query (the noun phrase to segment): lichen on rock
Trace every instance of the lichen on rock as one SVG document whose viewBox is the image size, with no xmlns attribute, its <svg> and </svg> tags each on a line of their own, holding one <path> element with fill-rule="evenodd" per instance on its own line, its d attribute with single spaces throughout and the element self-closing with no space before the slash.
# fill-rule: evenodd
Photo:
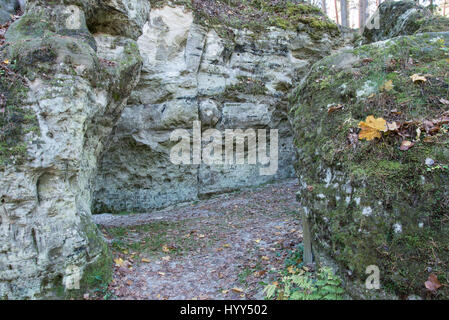
<svg viewBox="0 0 449 320">
<path fill-rule="evenodd" d="M 443 103 L 448 97 L 447 64 L 449 39 L 447 31 L 400 37 L 344 51 L 326 58 L 314 65 L 309 75 L 291 96 L 290 117 L 295 135 L 298 158 L 296 171 L 302 187 L 297 197 L 311 222 L 317 256 L 321 250 L 332 256 L 339 264 L 349 286 L 356 283 L 350 290 L 355 297 L 376 297 L 376 292 L 364 289 L 365 269 L 373 264 L 380 268 L 382 290 L 403 297 L 413 294 L 426 295 L 424 284 L 430 273 L 435 273 L 443 283 L 448 281 L 447 264 L 449 260 L 447 206 L 449 199 L 448 179 L 449 172 L 441 167 L 428 167 L 425 160 L 429 158 L 441 165 L 449 164 L 447 125 L 441 124 L 435 132 L 423 129 L 424 122 L 447 118 L 447 105 Z M 400 134 L 390 131 L 371 141 L 360 141 L 358 135 L 358 124 L 371 115 L 403 126 Z M 400 150 L 402 140 L 413 140 L 414 146 L 407 150 Z M 415 74 L 426 75 L 426 82 L 414 82 L 411 77 Z M 446 287 L 436 293 L 439 298 L 449 297 Z M 386 81 L 392 85 L 385 87 Z"/>
<path fill-rule="evenodd" d="M 291 19 L 292 26 L 285 28 L 269 22 L 263 32 L 237 20 L 258 13 L 254 19 L 258 21 L 264 15 L 288 17 L 287 11 L 299 18 L 315 17 L 319 21 L 330 23 L 318 9 L 307 4 L 293 4 L 283 0 L 273 7 L 270 1 L 257 1 L 240 4 L 236 1 L 156 1 L 142 35 L 137 41 L 143 61 L 142 77 L 118 123 L 114 135 L 101 161 L 95 189 L 94 211 L 98 213 L 109 212 L 142 212 L 241 188 L 292 176 L 294 156 L 292 137 L 287 118 L 287 92 L 296 84 L 312 63 L 320 59 L 342 44 L 337 27 L 333 23 L 331 28 L 309 25 L 306 29 L 296 28 L 300 23 Z M 259 165 L 174 165 L 170 160 L 170 150 L 175 144 L 170 138 L 170 132 L 175 129 L 186 129 L 191 131 L 194 119 L 204 121 L 202 129 L 245 129 L 252 128 L 279 129 L 279 170 L 275 176 L 262 176 L 258 174 Z M 228 10 L 234 12 L 226 19 Z"/>
<path fill-rule="evenodd" d="M 14 154 L 1 164 L 0 181 L 2 185 L 0 211 L 0 296 L 4 299 L 31 299 L 78 295 L 91 284 L 92 275 L 101 272 L 106 281 L 111 270 L 105 263 L 109 258 L 106 246 L 91 219 L 90 205 L 91 199 L 91 185 L 104 144 L 139 78 L 142 62 L 135 41 L 129 38 L 137 35 L 126 30 L 112 30 L 110 36 L 120 38 L 117 42 L 120 49 L 106 56 L 96 48 L 96 42 L 87 25 L 88 21 L 93 22 L 97 8 L 93 1 L 34 1 L 30 0 L 25 15 L 11 26 L 6 35 L 7 44 L 2 49 L 2 56 L 14 62 L 15 70 L 21 78 L 25 90 L 9 90 L 8 103 L 14 104 L 14 110 L 28 110 L 35 130 L 17 130 L 14 139 L 19 144 L 24 146 L 18 163 L 18 154 Z M 146 1 L 141 1 L 141 16 L 145 17 L 150 7 Z M 122 8 L 114 8 L 110 2 L 109 10 L 120 12 L 120 20 L 124 17 Z M 135 16 L 131 14 L 129 26 L 133 24 Z M 69 286 L 70 281 L 74 281 L 74 286 Z"/>
<path fill-rule="evenodd" d="M 380 4 L 376 12 L 368 20 L 368 24 L 363 28 L 362 33 L 363 38 L 362 43 L 365 44 L 388 39 L 399 36 L 416 34 L 426 32 L 434 32 L 449 31 L 449 18 L 439 15 L 435 15 L 428 9 L 412 1 L 386 1 Z"/>
</svg>

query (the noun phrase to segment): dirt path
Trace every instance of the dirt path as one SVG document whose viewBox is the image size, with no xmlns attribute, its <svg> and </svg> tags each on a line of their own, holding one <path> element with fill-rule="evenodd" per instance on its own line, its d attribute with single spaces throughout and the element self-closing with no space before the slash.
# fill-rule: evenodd
<svg viewBox="0 0 449 320">
<path fill-rule="evenodd" d="M 117 299 L 263 299 L 263 285 L 274 280 L 279 270 L 283 268 L 285 256 L 298 245 L 302 239 L 298 207 L 295 197 L 297 187 L 296 180 L 289 180 L 271 185 L 218 196 L 210 199 L 146 214 L 112 215 L 107 214 L 93 216 L 110 243 L 116 263 L 114 277 L 108 291 Z"/>
</svg>

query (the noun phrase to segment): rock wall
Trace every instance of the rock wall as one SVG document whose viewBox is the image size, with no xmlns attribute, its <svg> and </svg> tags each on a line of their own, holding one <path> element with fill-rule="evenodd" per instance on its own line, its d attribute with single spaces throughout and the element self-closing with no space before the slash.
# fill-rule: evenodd
<svg viewBox="0 0 449 320">
<path fill-rule="evenodd" d="M 0 200 L 0 299 L 31 299 L 64 296 L 78 291 L 67 291 L 79 284 L 82 290 L 97 275 L 107 280 L 111 265 L 106 246 L 91 219 L 91 192 L 97 166 L 97 160 L 103 149 L 103 143 L 110 133 L 139 77 L 142 63 L 135 40 L 147 19 L 150 8 L 148 1 L 92 1 L 88 0 L 52 1 L 28 0 L 26 15 L 11 25 L 6 35 L 7 46 L 1 50 L 2 60 L 8 58 L 21 81 L 14 87 L 10 82 L 2 82 L 2 92 L 7 95 L 6 114 L 12 114 L 7 125 L 17 129 L 1 136 Z M 20 128 L 27 123 L 35 124 L 31 129 Z M 91 30 L 105 33 L 92 35 Z M 123 26 L 117 27 L 116 21 L 123 22 Z"/>
<path fill-rule="evenodd" d="M 246 186 L 252 186 L 292 176 L 295 157 L 291 132 L 287 118 L 287 94 L 312 64 L 335 49 L 338 30 L 332 29 L 323 32 L 320 25 L 313 27 L 298 23 L 292 30 L 273 25 L 261 34 L 248 28 L 229 28 L 225 34 L 219 29 L 206 25 L 204 16 L 198 17 L 192 8 L 168 3 L 151 11 L 150 18 L 137 42 L 143 61 L 142 77 L 128 102 L 102 160 L 96 182 L 94 212 L 144 211 L 184 201 L 190 201 L 215 193 L 233 190 Z M 175 142 L 170 141 L 170 134 L 173 130 L 181 128 L 192 130 L 194 120 L 201 120 L 203 133 L 208 128 L 227 129 L 279 129 L 279 161 L 277 174 L 271 176 L 259 174 L 260 165 L 176 165 L 171 163 L 169 156 Z M 302 17 L 312 7 L 303 5 Z M 314 30 L 321 35 L 314 37 Z"/>
<path fill-rule="evenodd" d="M 292 176 L 294 159 L 293 139 L 287 119 L 287 94 L 313 63 L 328 54 L 341 44 L 338 28 L 313 7 L 288 1 L 265 7 L 257 22 L 243 26 L 236 24 L 224 27 L 225 19 L 211 26 L 209 16 L 200 13 L 191 5 L 174 5 L 167 1 L 150 12 L 150 2 L 145 0 L 28 0 L 25 14 L 10 26 L 0 52 L 0 60 L 8 72 L 0 80 L 1 97 L 0 167 L 0 299 L 37 299 L 76 295 L 100 279 L 106 283 L 112 269 L 107 247 L 91 220 L 92 207 L 98 212 L 147 210 L 216 193 Z M 174 129 L 192 129 L 193 120 L 200 120 L 203 129 L 279 129 L 279 169 L 274 176 L 261 176 L 257 165 L 173 165 L 169 159 L 170 149 L 175 143 L 168 138 Z M 267 22 L 263 30 L 255 31 L 262 21 Z M 284 12 L 290 14 L 289 19 L 281 18 Z"/>
<path fill-rule="evenodd" d="M 295 169 L 301 185 L 298 199 L 310 223 L 316 259 L 331 257 L 338 265 L 348 287 L 348 292 L 356 298 L 385 298 L 385 293 L 403 298 L 420 296 L 426 298 L 448 298 L 447 286 L 436 290 L 427 290 L 425 284 L 430 275 L 435 275 L 441 283 L 447 283 L 449 278 L 447 267 L 449 260 L 448 234 L 449 226 L 447 218 L 449 195 L 447 166 L 449 162 L 448 143 L 448 104 L 447 59 L 449 44 L 449 32 L 433 32 L 399 37 L 339 52 L 316 63 L 292 96 L 292 103 L 289 115 L 295 135 L 298 159 Z M 360 129 L 370 115 L 388 122 L 376 138 L 369 141 L 361 140 Z M 380 273 L 380 290 L 367 290 L 365 283 L 367 267 L 378 266 Z M 413 80 L 414 76 L 425 76 L 419 81 Z M 432 25 L 431 21 L 424 24 Z"/>
</svg>

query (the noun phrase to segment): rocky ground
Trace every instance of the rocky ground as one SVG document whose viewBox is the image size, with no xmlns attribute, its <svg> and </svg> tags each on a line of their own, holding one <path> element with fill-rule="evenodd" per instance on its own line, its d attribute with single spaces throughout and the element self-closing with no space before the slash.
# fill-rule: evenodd
<svg viewBox="0 0 449 320">
<path fill-rule="evenodd" d="M 103 292 L 102 298 L 129 299 L 263 299 L 264 295 L 262 291 L 265 284 L 275 281 L 279 271 L 284 268 L 284 259 L 293 252 L 302 239 L 298 207 L 295 196 L 298 186 L 296 180 L 288 180 L 278 183 L 228 194 L 220 195 L 210 199 L 182 205 L 146 214 L 136 214 L 124 213 L 120 215 L 101 214 L 93 217 L 108 240 L 114 255 L 115 269 L 112 283 Z"/>
</svg>

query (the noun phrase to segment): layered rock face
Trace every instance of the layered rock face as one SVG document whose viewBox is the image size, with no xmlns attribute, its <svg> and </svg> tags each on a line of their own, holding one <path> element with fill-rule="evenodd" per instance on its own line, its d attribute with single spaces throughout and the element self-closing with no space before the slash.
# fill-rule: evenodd
<svg viewBox="0 0 449 320">
<path fill-rule="evenodd" d="M 11 26 L 6 34 L 7 46 L 1 51 L 2 59 L 8 58 L 21 80 L 13 85 L 2 78 L 2 92 L 6 94 L 6 122 L 4 128 L 16 128 L 9 131 L 2 131 L 0 179 L 0 298 L 7 299 L 52 297 L 56 294 L 66 295 L 70 289 L 82 288 L 97 275 L 107 279 L 111 267 L 106 247 L 96 227 L 91 221 L 91 192 L 97 166 L 97 160 L 103 149 L 103 143 L 110 133 L 139 77 L 142 63 L 136 42 L 150 10 L 148 1 L 49 1 L 29 0 L 25 15 Z M 122 22 L 123 26 L 117 26 L 115 22 Z"/>
<path fill-rule="evenodd" d="M 335 33 L 321 31 L 318 26 L 306 31 L 286 30 L 279 27 L 272 27 L 260 34 L 245 28 L 239 29 L 231 28 L 227 36 L 207 26 L 185 7 L 170 4 L 151 11 L 150 20 L 145 26 L 142 36 L 137 41 L 143 61 L 142 77 L 119 121 L 113 136 L 102 159 L 95 189 L 94 212 L 144 211 L 173 204 L 178 202 L 194 200 L 215 193 L 228 191 L 292 176 L 295 156 L 287 115 L 287 94 L 292 86 L 303 76 L 311 64 L 329 53 L 335 46 Z M 259 169 L 264 166 L 258 164 L 232 165 L 175 165 L 170 160 L 170 151 L 177 142 L 169 140 L 171 132 L 176 129 L 186 129 L 192 131 L 194 121 L 201 121 L 202 131 L 215 127 L 223 133 L 225 129 L 268 129 L 279 130 L 279 152 L 278 171 L 273 175 L 260 175 Z M 313 29 L 321 32 L 320 36 L 312 38 Z"/>
<path fill-rule="evenodd" d="M 447 268 L 449 261 L 449 224 L 447 219 L 449 196 L 447 165 L 449 161 L 448 142 L 448 64 L 449 32 L 434 32 L 400 37 L 363 46 L 327 57 L 313 66 L 310 73 L 293 94 L 290 113 L 298 154 L 296 170 L 301 185 L 298 198 L 310 222 L 316 258 L 331 256 L 338 263 L 341 273 L 347 280 L 348 292 L 357 298 L 379 298 L 386 292 L 404 298 L 414 295 L 448 298 L 448 291 L 445 286 L 434 292 L 426 291 L 425 282 L 432 273 L 442 283 L 447 283 L 449 276 Z M 370 141 L 359 140 L 360 123 L 370 115 L 387 120 L 389 127 L 380 128 L 379 137 Z M 369 266 L 379 267 L 381 291 L 365 288 L 366 271 Z M 422 76 L 418 82 L 416 76 Z"/>
</svg>

